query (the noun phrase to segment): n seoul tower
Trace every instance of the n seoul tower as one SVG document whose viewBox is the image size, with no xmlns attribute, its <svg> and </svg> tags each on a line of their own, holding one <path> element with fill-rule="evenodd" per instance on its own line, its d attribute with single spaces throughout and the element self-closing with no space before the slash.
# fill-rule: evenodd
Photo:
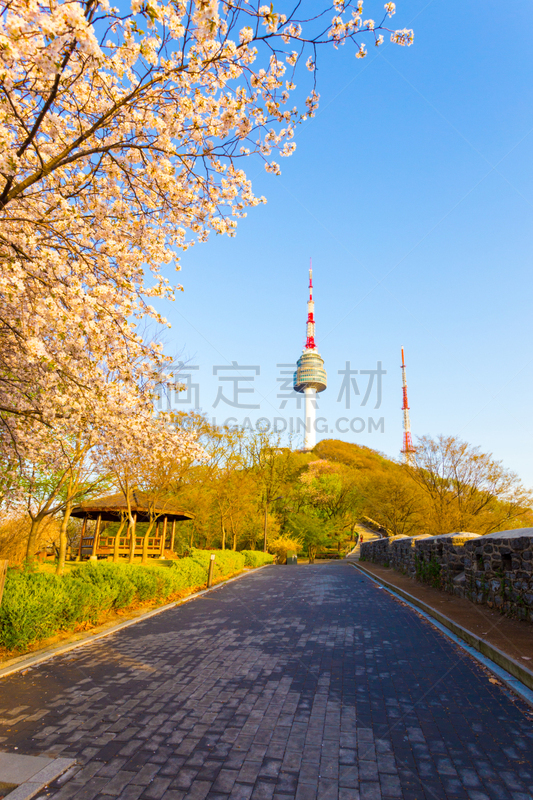
<svg viewBox="0 0 533 800">
<path fill-rule="evenodd" d="M 304 451 L 312 450 L 316 444 L 316 393 L 324 391 L 327 387 L 327 377 L 322 358 L 319 354 L 315 342 L 315 329 L 312 275 L 312 268 L 309 268 L 309 293 L 306 335 L 306 343 L 301 356 L 297 362 L 297 369 L 294 375 L 294 390 L 305 395 L 305 422 Z"/>
</svg>

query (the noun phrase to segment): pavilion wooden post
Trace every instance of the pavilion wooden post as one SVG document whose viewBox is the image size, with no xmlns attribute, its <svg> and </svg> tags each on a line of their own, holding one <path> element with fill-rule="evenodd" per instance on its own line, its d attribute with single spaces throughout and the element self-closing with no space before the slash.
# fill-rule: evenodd
<svg viewBox="0 0 533 800">
<path fill-rule="evenodd" d="M 97 554 L 98 541 L 100 532 L 101 522 L 101 514 L 98 514 L 97 520 L 96 522 L 93 543 L 92 548 L 91 559 L 96 559 L 97 557 L 96 552 Z"/>
<path fill-rule="evenodd" d="M 87 523 L 87 516 L 85 516 L 83 520 L 81 533 L 80 538 L 77 560 L 77 561 L 81 561 L 82 553 L 83 540 L 85 536 L 86 529 Z"/>
<path fill-rule="evenodd" d="M 175 535 L 176 523 L 176 519 L 173 519 L 172 522 L 171 535 L 170 550 L 174 553 Z"/>
<path fill-rule="evenodd" d="M 167 516 L 165 516 L 163 522 L 163 532 L 161 537 L 160 552 L 160 558 L 164 558 L 164 553 L 166 541 L 167 525 L 168 520 Z"/>
<path fill-rule="evenodd" d="M 132 563 L 134 559 L 135 555 L 136 539 L 136 529 L 137 513 L 133 513 L 133 522 L 129 525 L 130 531 L 130 545 L 129 562 Z"/>
</svg>

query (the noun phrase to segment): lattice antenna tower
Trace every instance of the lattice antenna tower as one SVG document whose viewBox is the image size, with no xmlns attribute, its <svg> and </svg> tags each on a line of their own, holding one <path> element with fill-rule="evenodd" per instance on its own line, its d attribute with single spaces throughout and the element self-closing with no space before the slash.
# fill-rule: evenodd
<svg viewBox="0 0 533 800">
<path fill-rule="evenodd" d="M 412 439 L 410 423 L 408 397 L 407 392 L 406 369 L 404 354 L 404 347 L 401 348 L 402 363 L 401 367 L 402 371 L 402 380 L 403 402 L 402 408 L 403 412 L 403 445 L 402 452 L 404 461 L 407 465 L 414 466 L 415 462 L 415 454 L 416 450 L 413 444 Z"/>
</svg>

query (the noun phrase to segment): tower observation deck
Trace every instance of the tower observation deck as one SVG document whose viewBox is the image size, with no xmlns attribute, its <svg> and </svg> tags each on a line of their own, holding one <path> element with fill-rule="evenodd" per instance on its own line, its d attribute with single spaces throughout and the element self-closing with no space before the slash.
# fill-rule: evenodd
<svg viewBox="0 0 533 800">
<path fill-rule="evenodd" d="M 327 388 L 327 376 L 322 358 L 319 354 L 315 342 L 315 328 L 312 273 L 311 267 L 309 273 L 309 290 L 308 311 L 306 335 L 306 343 L 302 354 L 298 360 L 293 384 L 295 391 L 303 393 L 305 397 L 305 425 L 304 450 L 312 450 L 316 443 L 316 393 L 323 391 Z"/>
</svg>

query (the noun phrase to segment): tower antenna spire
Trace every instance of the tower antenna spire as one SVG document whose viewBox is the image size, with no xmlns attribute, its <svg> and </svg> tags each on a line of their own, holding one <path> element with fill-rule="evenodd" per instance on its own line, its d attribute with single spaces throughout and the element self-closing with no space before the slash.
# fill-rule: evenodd
<svg viewBox="0 0 533 800">
<path fill-rule="evenodd" d="M 309 292 L 308 309 L 305 350 L 316 350 L 315 337 L 314 339 L 315 333 L 314 306 L 313 297 L 312 270 L 312 259 L 310 259 L 309 278 Z"/>
<path fill-rule="evenodd" d="M 404 463 L 410 466 L 414 466 L 415 462 L 414 455 L 416 451 L 412 441 L 407 391 L 406 370 L 404 355 L 404 347 L 401 348 L 402 363 L 401 367 L 402 371 L 402 381 L 403 403 L 402 407 L 403 413 L 403 447 L 401 451 L 403 455 Z"/>
<path fill-rule="evenodd" d="M 303 393 L 305 397 L 305 405 L 304 450 L 312 450 L 316 443 L 316 394 L 327 389 L 327 377 L 322 357 L 319 355 L 315 340 L 315 325 L 312 274 L 312 262 L 310 258 L 309 277 L 309 292 L 306 331 L 306 342 L 302 354 L 298 360 L 293 384 L 295 391 Z"/>
</svg>

